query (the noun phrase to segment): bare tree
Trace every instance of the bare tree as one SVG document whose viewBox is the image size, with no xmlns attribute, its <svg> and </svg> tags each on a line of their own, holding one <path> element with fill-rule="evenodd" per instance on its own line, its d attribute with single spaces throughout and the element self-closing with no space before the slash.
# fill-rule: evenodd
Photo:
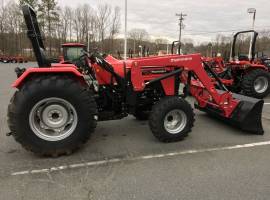
<svg viewBox="0 0 270 200">
<path fill-rule="evenodd" d="M 12 35 L 14 43 L 12 46 L 11 52 L 16 53 L 16 54 L 20 53 L 21 47 L 21 42 L 19 37 L 19 33 L 22 32 L 22 25 L 21 27 L 22 22 L 23 22 L 21 13 L 19 5 L 14 2 L 11 2 L 10 7 L 8 10 L 8 16 L 10 23 L 9 31 Z"/>
<path fill-rule="evenodd" d="M 92 8 L 88 4 L 84 4 L 82 11 L 82 17 L 83 15 L 82 22 L 82 28 L 81 30 L 83 34 L 83 39 L 84 41 L 88 41 L 89 40 L 90 32 L 93 34 L 94 33 L 93 31 L 94 25 L 92 24 L 96 23 L 95 21 L 96 17 L 95 16 L 96 14 Z"/>
<path fill-rule="evenodd" d="M 98 30 L 99 38 L 101 42 L 101 48 L 104 49 L 104 42 L 106 35 L 107 28 L 109 27 L 110 21 L 111 10 L 111 6 L 107 4 L 102 4 L 104 5 L 99 5 L 97 11 L 97 20 Z"/>
<path fill-rule="evenodd" d="M 114 10 L 113 14 L 111 18 L 110 33 L 111 46 L 110 49 L 114 50 L 114 41 L 115 37 L 120 31 L 121 26 L 120 17 L 120 7 L 115 7 Z"/>
<path fill-rule="evenodd" d="M 71 22 L 72 16 L 72 9 L 69 7 L 67 6 L 62 9 L 64 10 L 61 10 L 60 15 L 60 20 L 59 20 L 61 24 L 61 37 L 64 43 L 65 42 L 66 42 L 70 31 L 72 35 L 72 29 L 70 27 L 72 24 L 72 20 Z M 71 35 L 70 39 L 72 37 Z"/>
<path fill-rule="evenodd" d="M 43 19 L 43 20 L 45 31 L 47 34 L 48 39 L 49 43 L 49 52 L 51 56 L 52 54 L 52 37 L 53 31 L 57 30 L 56 29 L 57 23 L 59 20 L 59 13 L 58 13 L 60 8 L 57 5 L 57 1 L 55 0 L 41 0 L 40 4 L 39 5 L 39 17 Z"/>
<path fill-rule="evenodd" d="M 155 38 L 156 52 L 158 52 L 160 50 L 164 50 L 164 46 L 167 46 L 168 42 L 168 40 L 163 38 L 157 38 L 156 40 Z"/>
<path fill-rule="evenodd" d="M 0 51 L 1 49 L 2 53 L 5 53 L 5 42 L 6 44 L 5 38 L 5 34 L 7 30 L 7 22 L 6 18 L 7 14 L 7 10 L 6 5 L 5 6 L 3 2 L 2 2 L 0 10 L 0 37 L 1 41 L 0 46 Z"/>
<path fill-rule="evenodd" d="M 129 37 L 132 41 L 133 39 L 133 51 L 136 52 L 137 46 L 138 45 L 140 45 L 143 41 L 147 41 L 149 39 L 149 35 L 147 31 L 144 29 L 132 29 L 129 33 Z"/>
<path fill-rule="evenodd" d="M 19 5 L 21 6 L 25 4 L 29 4 L 32 8 L 36 9 L 38 5 L 38 0 L 19 0 Z"/>
<path fill-rule="evenodd" d="M 82 12 L 83 7 L 81 6 L 79 6 L 75 9 L 74 13 L 73 17 L 74 16 L 73 20 L 74 28 L 73 26 L 76 36 L 77 42 L 81 41 L 82 37 L 82 31 L 81 33 L 82 23 L 82 18 L 83 18 L 82 14 L 83 10 Z"/>
<path fill-rule="evenodd" d="M 67 22 L 68 28 L 67 32 L 67 36 L 66 40 L 69 36 L 69 41 L 73 40 L 72 39 L 73 31 L 73 12 L 72 8 L 71 8 L 67 6 L 64 8 L 64 12 L 63 16 L 67 19 L 65 19 Z"/>
</svg>

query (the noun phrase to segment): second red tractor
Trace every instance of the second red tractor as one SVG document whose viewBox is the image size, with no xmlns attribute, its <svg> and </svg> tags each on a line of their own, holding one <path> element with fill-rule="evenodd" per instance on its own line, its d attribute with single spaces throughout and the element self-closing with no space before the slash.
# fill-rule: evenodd
<svg viewBox="0 0 270 200">
<path fill-rule="evenodd" d="M 222 57 L 209 58 L 205 58 L 205 61 L 209 63 L 214 71 L 218 74 L 219 77 L 226 86 L 232 91 L 237 93 L 241 93 L 245 95 L 261 99 L 264 98 L 270 94 L 270 69 L 269 64 L 266 59 L 255 58 L 256 41 L 258 36 L 257 32 L 252 30 L 235 33 L 233 41 L 231 52 L 231 58 L 229 62 L 225 63 Z M 238 51 L 238 55 L 236 55 L 236 44 L 238 41 L 239 36 L 247 33 L 253 35 L 252 42 L 250 47 L 250 51 L 249 55 L 241 54 Z"/>
</svg>

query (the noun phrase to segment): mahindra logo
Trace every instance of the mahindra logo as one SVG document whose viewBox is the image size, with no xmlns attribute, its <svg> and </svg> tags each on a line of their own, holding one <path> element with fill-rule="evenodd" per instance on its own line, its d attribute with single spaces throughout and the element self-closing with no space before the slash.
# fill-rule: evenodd
<svg viewBox="0 0 270 200">
<path fill-rule="evenodd" d="M 172 63 L 184 61 L 190 61 L 194 59 L 191 57 L 185 57 L 183 58 L 179 58 L 171 59 L 171 61 Z"/>
</svg>

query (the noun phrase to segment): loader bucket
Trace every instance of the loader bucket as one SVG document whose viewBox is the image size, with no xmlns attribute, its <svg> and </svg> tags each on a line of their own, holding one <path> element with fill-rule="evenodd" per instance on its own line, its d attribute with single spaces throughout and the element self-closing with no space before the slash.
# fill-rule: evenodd
<svg viewBox="0 0 270 200">
<path fill-rule="evenodd" d="M 253 98 L 237 94 L 233 94 L 234 98 L 240 101 L 239 105 L 238 105 L 233 113 L 229 119 L 225 117 L 219 112 L 215 109 L 209 106 L 202 108 L 197 105 L 195 105 L 198 109 L 207 113 L 210 115 L 220 119 L 231 125 L 235 126 L 239 128 L 244 131 L 249 132 L 260 135 L 264 135 L 264 132 L 262 124 L 262 113 L 264 102 L 263 100 Z"/>
</svg>

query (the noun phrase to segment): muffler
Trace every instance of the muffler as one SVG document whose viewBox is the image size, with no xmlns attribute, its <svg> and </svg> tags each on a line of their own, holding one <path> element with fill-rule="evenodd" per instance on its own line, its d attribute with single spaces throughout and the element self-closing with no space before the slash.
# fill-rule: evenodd
<svg viewBox="0 0 270 200">
<path fill-rule="evenodd" d="M 196 108 L 209 114 L 209 115 L 219 119 L 229 124 L 239 128 L 244 131 L 260 135 L 264 135 L 264 132 L 262 124 L 262 112 L 264 104 L 264 100 L 257 99 L 233 93 L 233 97 L 237 100 L 241 101 L 240 102 L 232 114 L 229 118 L 224 117 L 222 112 L 214 108 L 210 105 L 207 106 L 203 108 L 198 105 L 195 105 Z"/>
</svg>

